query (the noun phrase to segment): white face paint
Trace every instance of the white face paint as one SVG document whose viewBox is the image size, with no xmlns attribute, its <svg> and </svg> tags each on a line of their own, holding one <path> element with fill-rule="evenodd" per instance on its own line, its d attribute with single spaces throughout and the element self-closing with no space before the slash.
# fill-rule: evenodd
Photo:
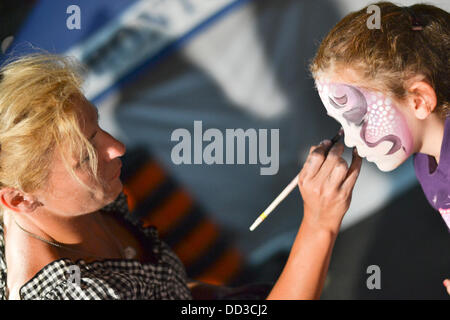
<svg viewBox="0 0 450 320">
<path fill-rule="evenodd" d="M 412 154 L 413 144 L 412 135 L 407 125 L 405 118 L 391 99 L 380 92 L 373 92 L 355 86 L 339 83 L 331 83 L 319 78 L 316 83 L 320 97 L 329 115 L 339 122 L 343 127 L 345 135 L 344 141 L 347 147 L 356 147 L 359 155 L 376 164 L 381 171 L 393 171 Z"/>
</svg>

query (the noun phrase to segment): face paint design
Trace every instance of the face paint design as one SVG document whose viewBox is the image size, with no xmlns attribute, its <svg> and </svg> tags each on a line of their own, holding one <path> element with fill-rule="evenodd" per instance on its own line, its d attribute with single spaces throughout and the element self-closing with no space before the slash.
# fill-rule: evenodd
<svg viewBox="0 0 450 320">
<path fill-rule="evenodd" d="M 412 154 L 413 142 L 412 135 L 407 125 L 405 118 L 391 99 L 380 92 L 369 91 L 355 86 L 338 83 L 331 83 L 321 79 L 315 82 L 321 99 L 329 115 L 341 123 L 345 133 L 344 140 L 348 147 L 356 147 L 359 155 L 376 164 L 381 171 L 391 171 L 400 165 Z"/>
</svg>

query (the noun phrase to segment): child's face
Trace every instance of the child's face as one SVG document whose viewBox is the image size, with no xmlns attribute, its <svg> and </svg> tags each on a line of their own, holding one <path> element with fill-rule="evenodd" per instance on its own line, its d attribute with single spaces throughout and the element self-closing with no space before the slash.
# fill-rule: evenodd
<svg viewBox="0 0 450 320">
<path fill-rule="evenodd" d="M 361 88 L 354 83 L 338 77 L 321 77 L 316 80 L 316 86 L 327 113 L 341 124 L 344 130 L 345 136 L 344 140 L 347 147 L 356 147 L 359 155 L 376 164 L 381 171 L 390 171 L 395 169 L 407 159 L 413 152 L 413 137 L 406 120 L 398 105 L 392 98 L 383 93 Z"/>
</svg>

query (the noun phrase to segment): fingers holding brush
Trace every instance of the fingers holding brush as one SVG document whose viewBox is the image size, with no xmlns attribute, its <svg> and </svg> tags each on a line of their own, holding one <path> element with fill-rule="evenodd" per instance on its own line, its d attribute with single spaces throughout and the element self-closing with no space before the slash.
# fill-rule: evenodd
<svg viewBox="0 0 450 320">
<path fill-rule="evenodd" d="M 311 147 L 307 158 L 302 169 L 299 174 L 299 183 L 306 179 L 310 179 L 314 178 L 319 171 L 326 158 L 326 156 L 331 145 L 331 140 L 323 140 L 319 145 Z"/>
<path fill-rule="evenodd" d="M 350 205 L 353 188 L 358 177 L 361 167 L 362 160 L 354 151 L 350 168 L 346 161 L 342 156 L 344 151 L 344 145 L 338 142 L 333 145 L 325 142 L 316 147 L 312 148 L 307 160 L 299 176 L 298 185 L 302 196 L 304 208 L 304 221 L 326 228 L 334 232 L 338 230 L 342 219 Z"/>
<path fill-rule="evenodd" d="M 362 164 L 362 159 L 358 154 L 355 148 L 354 147 L 352 154 L 352 161 L 350 167 L 347 172 L 344 182 L 342 184 L 341 188 L 346 191 L 351 193 L 353 189 L 360 172 Z"/>
<path fill-rule="evenodd" d="M 339 144 L 335 145 L 345 133 L 342 127 L 335 136 L 330 140 L 324 140 L 317 146 L 311 147 L 307 158 L 301 171 L 272 202 L 267 209 L 263 211 L 249 228 L 251 232 L 265 219 L 288 194 L 298 186 L 303 197 L 305 209 L 312 203 L 316 203 L 318 208 L 326 206 L 330 203 L 329 199 L 339 193 L 339 189 L 345 177 L 349 176 L 350 184 L 358 176 L 348 175 L 348 166 L 344 159 L 341 157 L 344 150 L 343 144 Z M 352 166 L 357 166 L 351 170 L 359 173 L 357 167 L 358 161 Z"/>
<path fill-rule="evenodd" d="M 338 142 L 333 145 L 329 151 L 323 164 L 320 170 L 316 175 L 316 179 L 322 180 L 332 184 L 336 187 L 340 185 L 345 177 L 348 168 L 347 163 L 342 157 L 344 150 L 344 145 Z"/>
<path fill-rule="evenodd" d="M 327 157 L 328 153 L 335 143 L 339 141 L 344 134 L 343 128 L 341 127 L 337 134 L 330 140 L 324 140 L 317 146 L 313 146 L 310 148 L 308 156 L 302 169 L 299 175 L 299 184 L 306 178 L 313 178 L 318 172 Z M 342 150 L 343 152 L 343 145 Z"/>
</svg>

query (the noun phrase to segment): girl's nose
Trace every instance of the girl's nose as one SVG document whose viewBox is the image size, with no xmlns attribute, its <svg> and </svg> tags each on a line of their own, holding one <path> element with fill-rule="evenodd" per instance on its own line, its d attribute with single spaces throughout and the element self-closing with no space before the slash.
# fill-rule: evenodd
<svg viewBox="0 0 450 320">
<path fill-rule="evenodd" d="M 351 134 L 347 134 L 347 132 L 343 132 L 345 133 L 344 138 L 344 142 L 347 147 L 352 148 L 356 146 L 356 144 L 354 140 L 350 135 Z"/>
<path fill-rule="evenodd" d="M 352 148 L 356 146 L 357 144 L 355 137 L 352 135 L 356 134 L 350 129 L 346 123 L 342 122 L 341 124 L 344 131 L 344 141 L 345 145 L 349 148 Z"/>
</svg>

